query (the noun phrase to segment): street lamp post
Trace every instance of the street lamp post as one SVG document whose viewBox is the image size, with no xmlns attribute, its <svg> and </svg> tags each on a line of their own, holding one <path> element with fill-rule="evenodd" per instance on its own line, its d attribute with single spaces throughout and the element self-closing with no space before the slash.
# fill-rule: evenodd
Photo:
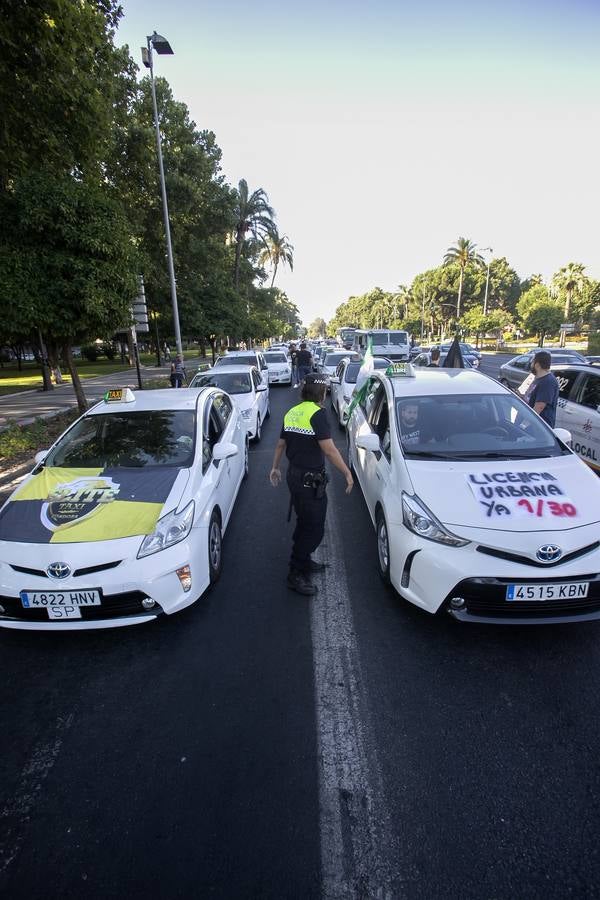
<svg viewBox="0 0 600 900">
<path fill-rule="evenodd" d="M 151 88 L 159 168 L 164 224 L 167 247 L 167 252 L 176 347 L 177 354 L 183 356 L 179 318 L 174 265 L 170 229 L 168 207 L 163 162 L 160 130 L 153 70 L 153 50 L 160 55 L 172 55 L 173 51 L 167 39 L 155 32 L 147 38 L 147 48 L 142 47 L 142 59 L 144 64 L 150 71 Z"/>
<path fill-rule="evenodd" d="M 490 268 L 492 257 L 493 250 L 490 246 L 486 248 L 482 248 L 482 252 L 489 252 L 490 254 L 488 261 L 487 268 L 486 284 L 485 291 L 483 309 L 483 313 L 485 317 L 487 314 L 487 309 L 488 297 L 490 274 Z"/>
</svg>

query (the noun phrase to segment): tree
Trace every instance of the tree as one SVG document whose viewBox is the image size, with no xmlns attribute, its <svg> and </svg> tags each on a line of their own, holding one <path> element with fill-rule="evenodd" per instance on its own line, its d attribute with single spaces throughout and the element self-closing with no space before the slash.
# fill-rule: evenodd
<svg viewBox="0 0 600 900">
<path fill-rule="evenodd" d="M 588 280 L 584 272 L 585 268 L 584 264 L 571 262 L 561 269 L 553 276 L 550 287 L 550 296 L 564 298 L 564 321 L 568 323 L 571 313 L 571 305 L 574 296 L 583 294 L 585 290 Z"/>
<path fill-rule="evenodd" d="M 488 311 L 497 307 L 514 313 L 522 290 L 519 278 L 516 272 L 509 264 L 505 257 L 493 259 L 490 264 L 490 274 L 488 296 Z"/>
<path fill-rule="evenodd" d="M 546 287 L 540 284 L 532 287 L 522 295 L 517 305 L 517 311 L 526 332 L 533 333 L 538 336 L 540 346 L 543 346 L 543 342 L 546 335 L 558 332 L 563 316 L 562 306 L 559 302 L 549 298 Z"/>
<path fill-rule="evenodd" d="M 264 190 L 260 187 L 250 194 L 247 182 L 242 178 L 235 193 L 234 220 L 235 257 L 234 270 L 234 287 L 239 291 L 240 273 L 240 265 L 243 248 L 249 232 L 257 240 L 264 241 L 276 234 L 275 215 L 273 208 L 269 205 L 268 198 Z"/>
<path fill-rule="evenodd" d="M 313 338 L 320 337 L 325 337 L 327 333 L 327 325 L 324 319 L 318 316 L 308 327 L 308 336 Z"/>
<path fill-rule="evenodd" d="M 289 265 L 291 271 L 293 271 L 293 251 L 294 249 L 286 235 L 280 236 L 276 230 L 272 234 L 265 237 L 265 245 L 259 256 L 258 261 L 259 265 L 273 265 L 273 270 L 271 284 L 272 289 L 279 265 Z"/>
<path fill-rule="evenodd" d="M 461 302 L 463 283 L 465 270 L 468 265 L 478 268 L 482 268 L 485 264 L 483 258 L 476 250 L 477 245 L 468 239 L 459 236 L 456 246 L 451 246 L 447 251 L 444 257 L 444 265 L 453 264 L 458 264 L 460 272 L 460 277 L 458 291 L 456 316 L 457 320 L 461 317 Z"/>
<path fill-rule="evenodd" d="M 72 377 L 79 408 L 84 411 L 87 405 L 71 352 L 71 345 L 111 337 L 119 327 L 127 327 L 131 320 L 131 304 L 136 292 L 136 260 L 127 222 L 118 198 L 107 184 L 80 181 L 68 174 L 61 179 L 44 172 L 16 179 L 13 192 L 0 195 L 0 221 L 2 230 L 0 242 L 0 307 L 23 335 L 41 329 L 48 342 L 61 347 Z"/>
</svg>

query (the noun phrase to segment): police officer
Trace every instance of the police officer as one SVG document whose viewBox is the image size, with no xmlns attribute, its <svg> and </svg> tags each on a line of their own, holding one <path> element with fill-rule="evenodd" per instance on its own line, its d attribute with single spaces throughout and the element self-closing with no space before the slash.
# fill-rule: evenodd
<svg viewBox="0 0 600 900">
<path fill-rule="evenodd" d="M 276 446 L 270 476 L 271 484 L 276 487 L 282 479 L 279 463 L 284 450 L 289 461 L 286 480 L 290 491 L 290 509 L 294 508 L 297 517 L 287 582 L 288 587 L 302 595 L 313 596 L 317 588 L 310 582 L 310 574 L 324 569 L 325 565 L 312 559 L 311 554 L 319 545 L 323 537 L 327 507 L 325 457 L 342 472 L 346 480 L 346 494 L 351 492 L 353 485 L 352 475 L 332 440 L 328 418 L 324 406 L 327 384 L 326 379 L 310 372 L 302 383 L 302 402 L 289 410 L 285 416 L 279 440 Z"/>
</svg>

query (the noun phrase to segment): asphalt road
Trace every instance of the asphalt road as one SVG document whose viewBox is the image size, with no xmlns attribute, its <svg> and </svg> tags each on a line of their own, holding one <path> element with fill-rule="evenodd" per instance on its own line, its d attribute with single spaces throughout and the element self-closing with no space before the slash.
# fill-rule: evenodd
<svg viewBox="0 0 600 900">
<path fill-rule="evenodd" d="M 319 898 L 552 898 L 600 896 L 600 863 L 597 834 L 600 823 L 600 624 L 526 628 L 467 626 L 411 608 L 378 580 L 373 529 L 359 487 L 347 498 L 340 473 L 332 473 L 328 529 L 320 555 L 330 563 L 315 601 L 288 592 L 284 584 L 292 525 L 286 525 L 287 492 L 268 486 L 267 475 L 282 413 L 299 394 L 289 389 L 271 390 L 273 417 L 251 455 L 251 476 L 243 486 L 225 540 L 225 571 L 217 586 L 184 614 L 146 626 L 112 631 L 66 634 L 0 632 L 2 733 L 0 839 L 0 896 L 15 898 Z M 345 439 L 333 423 L 333 434 L 342 449 Z"/>
</svg>

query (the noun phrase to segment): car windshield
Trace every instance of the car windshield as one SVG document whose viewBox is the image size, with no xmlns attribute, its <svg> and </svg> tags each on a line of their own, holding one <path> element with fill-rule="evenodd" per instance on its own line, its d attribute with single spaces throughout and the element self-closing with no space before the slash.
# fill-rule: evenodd
<svg viewBox="0 0 600 900">
<path fill-rule="evenodd" d="M 388 343 L 392 344 L 401 345 L 407 344 L 407 333 L 390 333 L 388 337 Z"/>
<path fill-rule="evenodd" d="M 146 410 L 142 411 L 123 411 L 86 416 L 74 425 L 59 441 L 44 460 L 44 467 L 87 468 L 139 468 L 148 466 L 179 467 L 190 466 L 194 458 L 196 414 L 194 410 Z"/>
<path fill-rule="evenodd" d="M 257 365 L 257 360 L 255 354 L 241 354 L 234 356 L 224 356 L 218 358 L 215 364 L 216 366 L 239 365 Z"/>
<path fill-rule="evenodd" d="M 348 351 L 341 353 L 327 353 L 323 360 L 323 364 L 328 367 L 337 367 L 341 361 L 349 356 Z"/>
<path fill-rule="evenodd" d="M 267 363 L 286 363 L 287 359 L 286 355 L 282 352 L 266 352 L 265 357 Z"/>
<path fill-rule="evenodd" d="M 205 387 L 212 386 L 217 387 L 232 395 L 251 393 L 252 389 L 251 379 L 249 373 L 237 373 L 225 372 L 221 373 L 211 372 L 213 373 L 200 374 L 195 375 L 189 387 Z"/>
<path fill-rule="evenodd" d="M 570 452 L 563 448 L 552 432 L 524 402 L 515 396 L 502 394 L 404 397 L 396 400 L 396 414 L 399 436 L 405 456 L 412 458 L 466 459 L 518 459 L 556 456 Z"/>
<path fill-rule="evenodd" d="M 583 357 L 579 357 L 579 355 L 574 354 L 556 354 L 552 353 L 551 356 L 551 365 L 558 365 L 573 364 L 579 362 L 585 363 L 586 361 Z"/>
</svg>

